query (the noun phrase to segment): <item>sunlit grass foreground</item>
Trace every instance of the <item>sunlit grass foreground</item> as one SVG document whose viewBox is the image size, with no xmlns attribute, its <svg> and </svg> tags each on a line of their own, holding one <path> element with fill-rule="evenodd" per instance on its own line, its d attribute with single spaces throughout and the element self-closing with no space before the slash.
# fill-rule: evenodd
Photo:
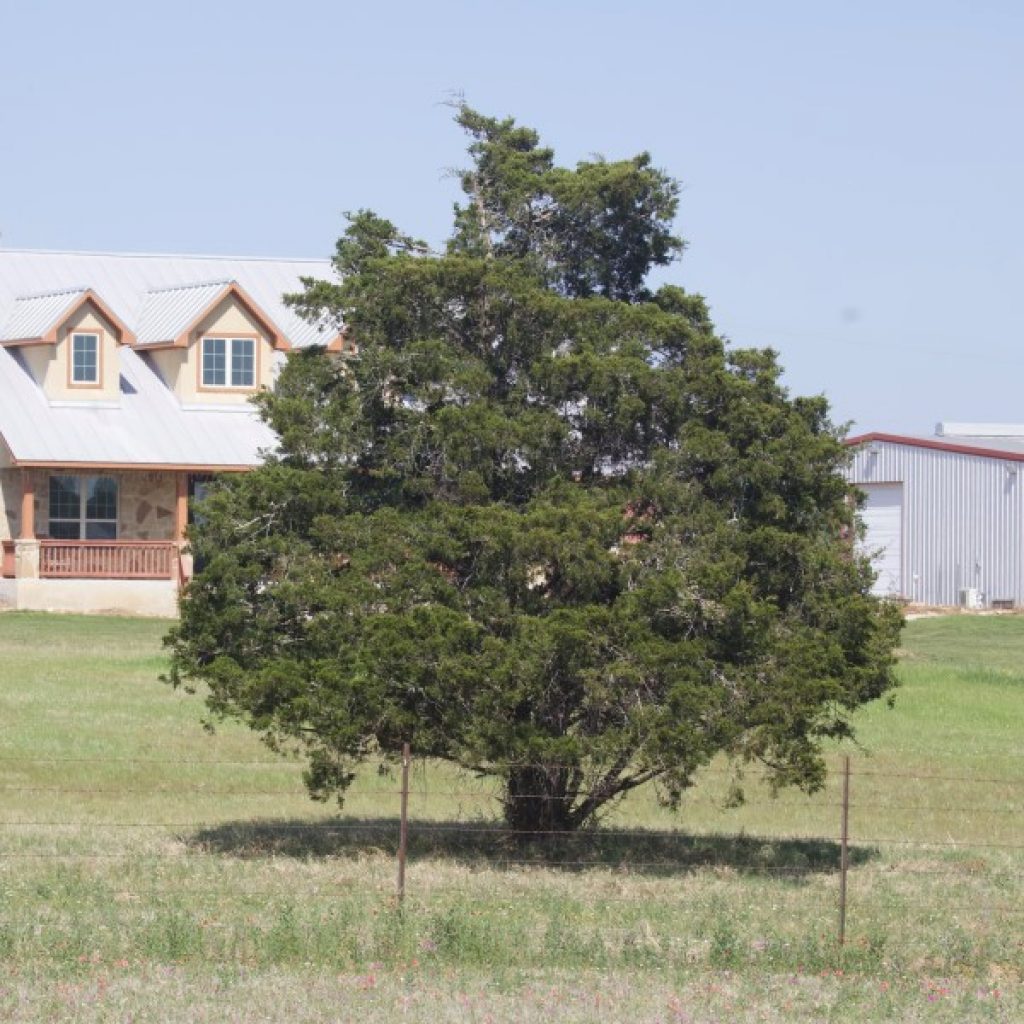
<svg viewBox="0 0 1024 1024">
<path fill-rule="evenodd" d="M 1024 762 L 1024 619 L 951 617 L 910 624 L 895 708 L 876 706 L 860 714 L 861 750 L 849 749 L 853 759 L 848 943 L 837 949 L 839 779 L 814 796 L 769 793 L 748 778 L 746 805 L 725 809 L 730 776 L 716 764 L 675 815 L 660 806 L 653 791 L 637 793 L 592 833 L 523 843 L 504 835 L 489 785 L 434 765 L 415 764 L 411 793 L 412 841 L 405 905 L 395 903 L 398 777 L 367 770 L 342 811 L 307 800 L 295 764 L 277 761 L 241 726 L 221 726 L 212 738 L 201 729 L 201 702 L 162 686 L 161 623 L 4 614 L 0 627 L 0 1020 L 313 1020 L 406 1021 L 1023 1020 Z"/>
</svg>

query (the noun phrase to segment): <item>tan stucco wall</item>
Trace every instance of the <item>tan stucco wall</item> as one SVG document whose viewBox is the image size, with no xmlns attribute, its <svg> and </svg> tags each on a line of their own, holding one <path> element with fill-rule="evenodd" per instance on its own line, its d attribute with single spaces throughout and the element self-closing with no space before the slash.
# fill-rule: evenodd
<svg viewBox="0 0 1024 1024">
<path fill-rule="evenodd" d="M 182 385 L 179 379 L 185 370 L 186 351 L 182 349 L 171 348 L 152 350 L 148 352 L 148 357 L 166 386 L 181 400 L 182 390 Z"/>
<path fill-rule="evenodd" d="M 31 373 L 49 400 L 84 402 L 92 401 L 117 402 L 120 397 L 120 374 L 114 328 L 90 306 L 84 306 L 59 330 L 56 344 L 37 344 L 24 346 L 21 352 Z M 100 387 L 70 384 L 71 372 L 70 355 L 71 335 L 76 332 L 95 332 L 100 334 Z"/>
<path fill-rule="evenodd" d="M 241 337 L 256 336 L 256 377 L 258 388 L 273 387 L 275 362 L 272 345 L 256 322 L 233 296 L 227 296 L 192 333 L 185 348 L 151 350 L 151 358 L 164 381 L 184 405 L 245 405 L 253 391 L 233 388 L 204 389 L 200 386 L 202 337 Z"/>
</svg>

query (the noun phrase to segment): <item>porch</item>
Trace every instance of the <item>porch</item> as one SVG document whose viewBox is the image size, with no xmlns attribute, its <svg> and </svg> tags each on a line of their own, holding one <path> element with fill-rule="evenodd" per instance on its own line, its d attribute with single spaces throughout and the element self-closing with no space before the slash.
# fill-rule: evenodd
<svg viewBox="0 0 1024 1024">
<path fill-rule="evenodd" d="M 166 579 L 183 581 L 184 573 L 179 545 L 172 541 L 83 541 L 46 539 L 39 541 L 39 579 Z"/>
<path fill-rule="evenodd" d="M 13 467 L 0 473 L 0 510 L 7 505 L 8 537 L 0 539 L 0 603 L 19 609 L 62 611 L 112 611 L 152 615 L 176 615 L 178 592 L 191 575 L 191 558 L 184 550 L 184 534 L 188 519 L 188 500 L 204 477 L 179 471 L 111 472 L 82 475 Z"/>
<path fill-rule="evenodd" d="M 39 539 L 38 544 L 38 579 L 146 579 L 183 581 L 187 578 L 179 544 L 172 541 L 86 541 Z M 18 541 L 3 541 L 0 577 L 13 579 L 19 575 L 16 570 Z M 30 541 L 21 543 L 22 549 L 32 545 Z"/>
<path fill-rule="evenodd" d="M 170 618 L 177 617 L 179 590 L 188 579 L 191 559 L 183 554 L 179 543 L 172 541 L 77 541 L 41 539 L 29 541 L 3 541 L 0 565 L 0 607 L 34 611 L 126 614 Z"/>
</svg>

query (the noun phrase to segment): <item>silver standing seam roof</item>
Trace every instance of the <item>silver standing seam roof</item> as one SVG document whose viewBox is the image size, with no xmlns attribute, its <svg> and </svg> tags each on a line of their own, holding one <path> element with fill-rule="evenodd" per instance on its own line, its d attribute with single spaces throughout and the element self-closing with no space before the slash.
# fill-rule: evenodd
<svg viewBox="0 0 1024 1024">
<path fill-rule="evenodd" d="M 171 341 L 184 331 L 213 303 L 223 290 L 234 282 L 228 280 L 201 284 L 147 291 L 139 317 L 136 335 L 137 344 L 141 346 Z"/>
<path fill-rule="evenodd" d="M 229 283 L 236 282 L 281 330 L 292 347 L 329 343 L 337 334 L 337 325 L 313 325 L 299 318 L 283 301 L 283 294 L 302 291 L 301 277 L 336 280 L 329 260 L 236 259 L 223 257 L 51 252 L 28 250 L 0 250 L 0 341 L 34 337 L 47 329 L 90 288 L 142 343 L 168 340 L 186 327 Z M 0 348 L 0 434 L 16 463 L 26 465 L 111 464 L 144 467 L 241 468 L 260 464 L 262 453 L 275 447 L 276 437 L 249 406 L 183 406 L 161 378 L 146 352 L 119 345 L 120 391 L 118 402 L 50 401 L 31 376 L 16 349 Z"/>
<path fill-rule="evenodd" d="M 85 295 L 88 289 L 76 288 L 30 296 L 18 297 L 10 306 L 10 311 L 0 331 L 0 341 L 24 340 L 41 336 L 66 315 Z"/>
</svg>

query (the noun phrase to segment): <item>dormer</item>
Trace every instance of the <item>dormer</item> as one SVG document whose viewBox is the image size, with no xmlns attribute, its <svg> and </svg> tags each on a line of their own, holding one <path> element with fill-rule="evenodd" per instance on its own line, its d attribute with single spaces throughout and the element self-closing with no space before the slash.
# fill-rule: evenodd
<svg viewBox="0 0 1024 1024">
<path fill-rule="evenodd" d="M 216 281 L 147 292 L 138 323 L 137 351 L 148 353 L 152 363 L 183 406 L 245 405 L 256 391 L 273 386 L 276 353 L 289 350 L 289 342 L 268 316 L 235 281 Z"/>
<path fill-rule="evenodd" d="M 94 291 L 85 287 L 16 298 L 0 337 L 0 345 L 18 350 L 24 365 L 51 402 L 118 403 L 120 395 L 120 369 L 116 350 L 118 345 L 133 343 L 135 337 Z"/>
</svg>

